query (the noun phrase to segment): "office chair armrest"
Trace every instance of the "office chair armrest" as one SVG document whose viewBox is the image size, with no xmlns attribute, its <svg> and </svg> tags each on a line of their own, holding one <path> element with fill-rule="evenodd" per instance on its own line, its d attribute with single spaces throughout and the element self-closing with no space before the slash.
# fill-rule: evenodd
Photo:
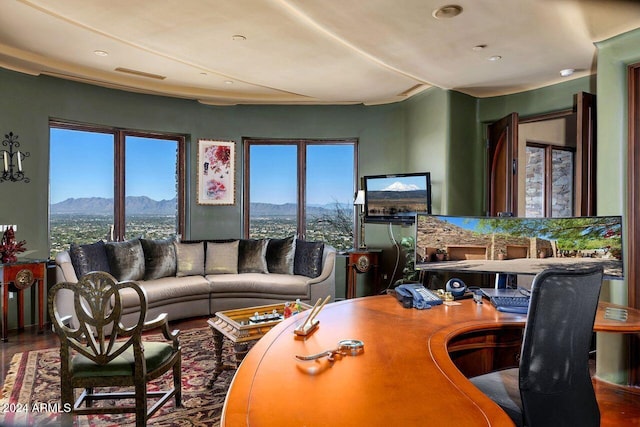
<svg viewBox="0 0 640 427">
<path fill-rule="evenodd" d="M 168 318 L 167 313 L 162 313 L 155 318 L 151 320 L 144 323 L 143 330 L 146 331 L 153 329 L 161 328 L 163 335 L 165 339 L 173 342 L 175 349 L 179 346 L 178 334 L 179 336 L 180 330 L 176 329 L 172 331 L 169 329 Z"/>
</svg>

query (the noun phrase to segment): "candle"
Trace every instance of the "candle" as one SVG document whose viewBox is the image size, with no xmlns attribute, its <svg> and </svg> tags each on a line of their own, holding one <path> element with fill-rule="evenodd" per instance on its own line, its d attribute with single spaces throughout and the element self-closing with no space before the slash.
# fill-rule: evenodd
<svg viewBox="0 0 640 427">
<path fill-rule="evenodd" d="M 8 171 L 8 162 L 6 150 L 4 153 L 3 151 L 4 165 L 4 170 L 5 172 Z"/>
<path fill-rule="evenodd" d="M 21 154 L 19 150 L 17 153 L 18 171 L 21 172 L 22 172 L 22 169 Z"/>
</svg>

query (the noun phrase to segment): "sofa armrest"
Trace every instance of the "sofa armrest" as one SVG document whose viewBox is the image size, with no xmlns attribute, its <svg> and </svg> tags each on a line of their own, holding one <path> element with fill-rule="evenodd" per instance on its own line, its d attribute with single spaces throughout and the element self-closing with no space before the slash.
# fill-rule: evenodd
<svg viewBox="0 0 640 427">
<path fill-rule="evenodd" d="M 64 282 L 77 283 L 78 279 L 71 261 L 70 255 L 68 251 L 64 251 L 57 254 L 55 258 L 56 276 L 56 283 Z"/>
<path fill-rule="evenodd" d="M 331 246 L 325 244 L 323 254 L 322 272 L 318 277 L 308 280 L 308 283 L 310 291 L 310 300 L 312 304 L 319 298 L 324 299 L 327 295 L 331 295 L 331 301 L 335 300 L 335 268 L 336 250 Z"/>
<path fill-rule="evenodd" d="M 64 251 L 57 254 L 55 258 L 56 278 L 56 283 L 66 282 L 75 283 L 79 282 L 72 264 L 70 256 L 68 251 Z M 61 317 L 70 317 L 69 322 L 72 327 L 78 327 L 78 321 L 74 309 L 74 304 L 73 295 L 70 291 L 66 292 L 62 291 L 56 299 L 56 309 Z"/>
<path fill-rule="evenodd" d="M 333 275 L 335 275 L 335 266 L 336 250 L 331 246 L 325 245 L 323 253 L 322 268 L 321 274 L 319 276 L 308 281 L 309 284 L 312 284 L 321 282 Z"/>
</svg>

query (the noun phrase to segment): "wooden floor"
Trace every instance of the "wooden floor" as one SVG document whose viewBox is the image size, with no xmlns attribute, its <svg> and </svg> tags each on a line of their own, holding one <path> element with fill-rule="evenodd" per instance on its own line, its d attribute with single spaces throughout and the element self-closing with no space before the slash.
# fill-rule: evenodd
<svg viewBox="0 0 640 427">
<path fill-rule="evenodd" d="M 594 384 L 601 413 L 601 427 L 634 426 L 640 426 L 640 388 L 622 387 L 595 380 Z M 20 352 L 56 347 L 59 345 L 57 336 L 48 330 L 41 334 L 37 333 L 37 328 L 30 327 L 21 332 L 9 331 L 8 342 L 0 342 L 0 356 L 2 363 L 1 379 L 3 384 L 13 355 Z M 198 318 L 184 321 L 172 322 L 172 329 L 187 330 L 193 328 L 206 326 L 206 318 Z"/>
</svg>

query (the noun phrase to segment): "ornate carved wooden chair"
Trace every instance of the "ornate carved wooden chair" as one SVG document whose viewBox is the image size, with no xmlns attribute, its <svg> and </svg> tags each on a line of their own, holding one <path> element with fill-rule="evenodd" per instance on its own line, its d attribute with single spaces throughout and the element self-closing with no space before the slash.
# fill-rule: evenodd
<svg viewBox="0 0 640 427">
<path fill-rule="evenodd" d="M 181 405 L 181 351 L 178 339 L 178 331 L 170 331 L 165 314 L 149 322 L 145 322 L 147 307 L 145 292 L 134 282 L 118 282 L 110 274 L 102 272 L 91 272 L 84 276 L 76 283 L 65 282 L 56 284 L 49 292 L 48 306 L 54 329 L 60 338 L 61 378 L 61 399 L 63 404 L 73 408 L 72 412 L 63 414 L 62 425 L 71 425 L 73 415 L 135 413 L 137 426 L 145 426 L 149 417 L 174 396 L 177 407 Z M 79 322 L 79 328 L 68 327 L 55 308 L 55 299 L 59 292 L 74 292 L 74 309 Z M 123 296 L 139 298 L 140 304 L 140 317 L 134 326 L 125 326 L 121 322 Z M 147 392 L 147 383 L 160 376 L 173 369 L 173 387 L 168 390 Z M 166 341 L 142 341 L 142 332 L 155 328 L 161 328 Z M 107 399 L 134 399 L 134 404 L 93 406 L 93 402 Z M 123 389 L 112 393 L 93 391 L 100 387 L 115 387 Z M 85 389 L 75 401 L 75 388 Z M 158 399 L 152 407 L 148 408 L 148 398 Z"/>
</svg>

